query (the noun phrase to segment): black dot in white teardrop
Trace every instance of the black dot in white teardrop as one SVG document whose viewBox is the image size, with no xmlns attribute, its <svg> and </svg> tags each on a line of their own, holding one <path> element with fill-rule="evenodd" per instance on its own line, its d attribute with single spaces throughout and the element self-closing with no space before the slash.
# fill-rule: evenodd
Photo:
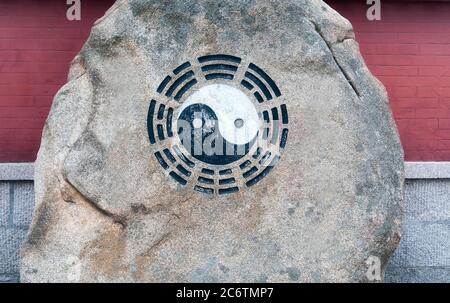
<svg viewBox="0 0 450 303">
<path fill-rule="evenodd" d="M 240 128 L 244 126 L 244 120 L 239 118 L 235 120 L 234 123 L 234 124 L 236 128 Z"/>
</svg>

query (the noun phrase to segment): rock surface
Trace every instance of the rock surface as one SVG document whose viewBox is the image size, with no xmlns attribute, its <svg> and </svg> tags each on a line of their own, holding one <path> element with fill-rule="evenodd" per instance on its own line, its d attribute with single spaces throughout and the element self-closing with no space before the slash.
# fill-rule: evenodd
<svg viewBox="0 0 450 303">
<path fill-rule="evenodd" d="M 367 281 L 367 258 L 380 257 L 382 273 L 399 240 L 403 195 L 403 153 L 384 87 L 370 73 L 363 61 L 350 23 L 320 0 L 259 1 L 255 0 L 197 0 L 191 1 L 123 0 L 117 2 L 93 28 L 90 38 L 72 64 L 68 82 L 57 94 L 44 131 L 42 144 L 36 165 L 36 209 L 32 226 L 22 250 L 21 278 L 23 282 L 348 282 Z M 183 186 L 174 181 L 161 166 L 154 154 L 160 149 L 160 143 L 150 144 L 147 121 L 150 99 L 169 105 L 176 104 L 175 100 L 162 98 L 156 91 L 166 75 L 188 60 L 198 72 L 198 58 L 209 54 L 229 54 L 243 59 L 235 78 L 240 80 L 250 61 L 264 69 L 277 84 L 283 94 L 278 98 L 287 105 L 289 113 L 289 138 L 278 163 L 264 179 L 248 188 L 241 175 L 234 173 L 241 187 L 239 191 L 225 195 L 207 194 L 193 190 L 191 184 Z M 228 80 L 215 79 L 220 84 Z"/>
</svg>

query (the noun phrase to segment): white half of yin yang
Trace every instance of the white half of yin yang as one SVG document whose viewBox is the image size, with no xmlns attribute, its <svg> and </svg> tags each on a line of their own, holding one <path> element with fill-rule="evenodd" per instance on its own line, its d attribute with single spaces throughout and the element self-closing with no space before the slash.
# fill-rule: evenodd
<svg viewBox="0 0 450 303">
<path fill-rule="evenodd" d="M 257 111 L 249 97 L 240 90 L 231 86 L 223 84 L 211 84 L 201 88 L 190 96 L 183 104 L 179 111 L 180 115 L 184 109 L 193 104 L 204 104 L 210 107 L 217 116 L 220 133 L 224 139 L 233 144 L 240 145 L 246 144 L 253 140 L 257 134 L 260 126 L 260 122 Z"/>
</svg>

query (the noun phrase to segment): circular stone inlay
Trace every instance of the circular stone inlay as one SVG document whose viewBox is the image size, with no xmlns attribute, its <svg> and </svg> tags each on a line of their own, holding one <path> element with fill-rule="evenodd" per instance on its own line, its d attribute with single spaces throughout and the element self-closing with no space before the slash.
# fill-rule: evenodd
<svg viewBox="0 0 450 303">
<path fill-rule="evenodd" d="M 187 187 L 202 193 L 224 195 L 238 192 L 244 187 L 252 187 L 268 176 L 280 159 L 288 139 L 288 115 L 287 106 L 278 86 L 268 73 L 253 63 L 246 63 L 239 57 L 222 54 L 210 54 L 182 63 L 163 78 L 150 102 L 147 119 L 148 134 L 155 158 L 167 175 L 183 187 Z"/>
</svg>

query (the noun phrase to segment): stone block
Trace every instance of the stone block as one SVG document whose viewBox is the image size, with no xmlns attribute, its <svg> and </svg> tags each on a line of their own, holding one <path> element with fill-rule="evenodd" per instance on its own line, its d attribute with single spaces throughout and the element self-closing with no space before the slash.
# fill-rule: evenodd
<svg viewBox="0 0 450 303">
<path fill-rule="evenodd" d="M 441 267 L 450 266 L 450 224 L 447 222 L 419 222 L 409 221 L 405 220 L 405 226 L 407 235 L 403 238 L 403 243 L 406 247 L 406 254 L 401 258 L 404 260 L 403 264 L 408 267 L 417 267 L 432 266 Z"/>
<path fill-rule="evenodd" d="M 0 275 L 13 274 L 19 274 L 20 252 L 20 248 L 26 234 L 26 230 L 5 228 L 0 228 Z"/>
<path fill-rule="evenodd" d="M 405 193 L 406 205 L 405 214 L 405 218 L 410 220 L 427 221 L 450 220 L 450 182 L 446 179 L 442 179 L 440 180 L 408 180 L 406 185 L 408 189 Z"/>
<path fill-rule="evenodd" d="M 390 267 L 386 273 L 385 283 L 450 283 L 450 267 L 424 267 L 410 268 L 394 267 Z"/>
<path fill-rule="evenodd" d="M 8 225 L 10 209 L 10 197 L 9 193 L 10 189 L 9 184 L 8 182 L 0 182 L 0 227 L 5 227 Z"/>
<path fill-rule="evenodd" d="M 13 222 L 14 226 L 19 227 L 27 227 L 30 225 L 34 208 L 34 189 L 33 182 L 30 182 L 19 182 L 15 183 L 14 188 L 14 201 Z"/>
</svg>

